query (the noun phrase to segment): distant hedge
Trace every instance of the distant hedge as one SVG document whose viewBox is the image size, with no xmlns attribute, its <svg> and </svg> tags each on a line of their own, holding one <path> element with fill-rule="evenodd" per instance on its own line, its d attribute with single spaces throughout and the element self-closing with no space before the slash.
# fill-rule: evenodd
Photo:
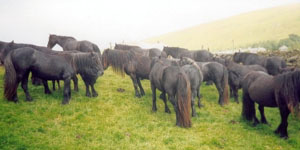
<svg viewBox="0 0 300 150">
<path fill-rule="evenodd" d="M 282 46 L 284 45 L 288 47 L 289 50 L 300 49 L 300 36 L 296 34 L 289 34 L 289 37 L 284 39 L 278 40 L 280 41 L 275 41 L 271 40 L 265 41 L 260 42 L 248 45 L 245 47 L 263 47 L 267 49 L 268 50 L 277 50 Z"/>
</svg>

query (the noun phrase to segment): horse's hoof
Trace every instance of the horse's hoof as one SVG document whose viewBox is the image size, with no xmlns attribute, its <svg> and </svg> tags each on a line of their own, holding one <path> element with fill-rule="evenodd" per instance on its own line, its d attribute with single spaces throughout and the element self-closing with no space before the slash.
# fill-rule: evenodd
<svg viewBox="0 0 300 150">
<path fill-rule="evenodd" d="M 86 93 L 87 98 L 88 97 L 91 97 L 90 93 Z"/>
<path fill-rule="evenodd" d="M 75 87 L 74 91 L 76 92 L 80 92 L 79 91 L 78 87 L 77 90 Z"/>
<path fill-rule="evenodd" d="M 141 96 L 140 95 L 136 95 L 137 98 L 141 98 Z"/>
<path fill-rule="evenodd" d="M 166 111 L 165 109 L 165 113 L 167 113 L 171 114 L 171 112 L 168 108 Z"/>
<path fill-rule="evenodd" d="M 31 98 L 26 98 L 26 101 L 29 102 L 33 101 L 34 100 L 30 97 Z"/>
<path fill-rule="evenodd" d="M 97 97 L 99 95 L 97 93 L 93 93 L 92 95 L 93 97 Z"/>
<path fill-rule="evenodd" d="M 157 108 L 152 108 L 152 111 L 155 112 L 157 111 Z"/>
<path fill-rule="evenodd" d="M 49 95 L 53 93 L 50 91 L 44 91 L 46 92 L 44 93 Z"/>
<path fill-rule="evenodd" d="M 289 138 L 288 135 L 284 135 L 282 134 L 281 133 L 280 138 L 287 140 Z"/>
<path fill-rule="evenodd" d="M 205 106 L 202 104 L 198 104 L 198 108 L 201 108 Z"/>
<path fill-rule="evenodd" d="M 61 103 L 64 105 L 68 104 L 70 102 L 66 100 L 65 100 Z"/>
<path fill-rule="evenodd" d="M 195 113 L 196 114 L 192 114 L 192 117 L 197 117 L 199 116 Z"/>
<path fill-rule="evenodd" d="M 251 125 L 254 127 L 256 127 L 259 123 L 260 122 L 255 122 Z"/>
</svg>

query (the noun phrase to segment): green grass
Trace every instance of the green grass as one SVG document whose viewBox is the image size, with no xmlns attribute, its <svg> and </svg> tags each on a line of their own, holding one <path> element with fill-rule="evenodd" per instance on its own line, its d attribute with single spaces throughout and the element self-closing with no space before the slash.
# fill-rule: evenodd
<svg viewBox="0 0 300 150">
<path fill-rule="evenodd" d="M 192 118 L 192 128 L 186 129 L 175 126 L 175 117 L 173 109 L 171 114 L 164 113 L 164 106 L 162 101 L 158 99 L 158 111 L 154 113 L 151 110 L 152 105 L 150 83 L 146 80 L 142 82 L 146 92 L 146 96 L 139 99 L 134 97 L 134 93 L 131 80 L 127 76 L 123 78 L 113 73 L 111 69 L 108 69 L 103 76 L 98 79 L 96 88 L 99 93 L 99 97 L 95 98 L 89 98 L 85 97 L 84 85 L 80 79 L 80 92 L 72 92 L 72 98 L 69 105 L 61 105 L 62 97 L 62 90 L 56 91 L 51 95 L 44 95 L 42 87 L 34 87 L 29 83 L 29 89 L 35 101 L 31 102 L 24 102 L 25 97 L 21 88 L 18 89 L 19 99 L 19 103 L 15 104 L 6 100 L 2 97 L 0 101 L 0 150 L 11 149 L 71 149 L 153 149 L 184 149 L 188 150 L 209 149 L 237 149 L 250 150 L 254 149 L 271 150 L 281 149 L 285 150 L 292 149 L 300 149 L 300 122 L 292 116 L 289 117 L 289 125 L 288 130 L 290 138 L 287 140 L 283 140 L 273 133 L 280 121 L 278 109 L 267 108 L 265 113 L 267 118 L 271 125 L 259 125 L 255 128 L 248 122 L 241 119 L 241 104 L 235 104 L 232 99 L 230 104 L 224 107 L 220 107 L 217 103 L 217 92 L 214 86 L 203 86 L 201 90 L 205 107 L 197 110 L 198 118 Z M 3 79 L 4 69 L 0 66 L 0 88 L 3 92 Z M 125 92 L 117 92 L 117 88 L 124 88 Z M 174 107 L 168 102 L 170 108 Z"/>
<path fill-rule="evenodd" d="M 263 41 L 272 40 L 276 41 L 285 38 L 287 38 L 289 34 L 300 34 L 300 3 L 296 3 L 294 4 L 260 10 L 247 13 L 212 22 L 204 24 L 201 24 L 196 26 L 155 37 L 145 40 L 147 42 L 153 43 L 160 42 L 166 44 L 170 46 L 177 46 L 186 48 L 191 49 L 201 49 L 202 45 L 205 48 L 209 47 L 211 50 L 215 50 L 233 49 L 233 39 L 234 41 L 234 47 L 236 48 Z"/>
</svg>

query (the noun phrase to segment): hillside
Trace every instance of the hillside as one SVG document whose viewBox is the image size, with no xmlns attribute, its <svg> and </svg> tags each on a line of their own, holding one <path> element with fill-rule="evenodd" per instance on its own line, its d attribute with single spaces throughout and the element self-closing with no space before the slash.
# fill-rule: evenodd
<svg viewBox="0 0 300 150">
<path fill-rule="evenodd" d="M 295 34 L 300 34 L 300 3 L 294 4 L 271 8 L 260 10 L 242 14 L 224 19 L 204 24 L 202 24 L 182 30 L 151 38 L 146 40 L 146 42 L 153 43 L 159 42 L 165 44 L 169 46 L 175 46 L 184 47 L 190 49 L 200 49 L 203 45 L 205 49 L 208 47 L 214 51 L 222 49 L 233 49 L 233 42 L 235 48 L 262 41 L 273 40 L 277 40 L 288 37 L 288 34 L 294 33 Z"/>
</svg>

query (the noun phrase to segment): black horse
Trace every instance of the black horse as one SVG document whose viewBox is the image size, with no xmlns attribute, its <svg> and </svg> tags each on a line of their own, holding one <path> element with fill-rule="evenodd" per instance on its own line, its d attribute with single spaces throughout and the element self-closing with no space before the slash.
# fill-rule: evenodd
<svg viewBox="0 0 300 150">
<path fill-rule="evenodd" d="M 196 62 L 203 74 L 203 81 L 213 81 L 217 89 L 219 94 L 219 98 L 218 102 L 222 107 L 225 103 L 226 105 L 229 101 L 228 92 L 228 72 L 225 66 L 216 62 Z M 179 63 L 180 63 L 181 66 L 188 64 L 193 64 L 194 62 L 195 61 L 191 59 L 186 57 L 182 57 Z M 202 105 L 199 99 L 198 104 L 199 108 Z"/>
<path fill-rule="evenodd" d="M 261 123 L 267 123 L 264 113 L 264 107 L 279 107 L 281 118 L 281 123 L 275 131 L 275 133 L 280 134 L 280 138 L 288 138 L 288 134 L 287 129 L 288 124 L 287 120 L 290 112 L 294 112 L 294 109 L 296 109 L 296 112 L 299 112 L 300 84 L 300 71 L 298 70 L 292 72 L 281 74 L 274 77 L 263 72 L 258 72 L 254 71 L 247 74 L 242 84 L 243 90 L 243 101 L 242 116 L 250 121 L 254 121 L 254 126 L 260 121 L 256 118 L 255 109 L 255 103 L 258 103 L 259 107 L 259 110 L 261 114 Z"/>
<path fill-rule="evenodd" d="M 156 48 L 146 49 L 142 49 L 141 47 L 137 46 L 130 45 L 120 44 L 115 44 L 115 48 L 113 49 L 122 50 L 129 50 L 134 52 L 140 55 L 149 57 L 150 58 L 157 57 L 161 55 L 161 50 L 160 50 Z"/>
<path fill-rule="evenodd" d="M 83 52 L 96 52 L 100 54 L 101 55 L 100 49 L 99 49 L 97 45 L 91 42 L 85 40 L 83 41 L 77 41 L 74 37 L 66 36 L 62 36 L 51 34 L 49 36 L 49 40 L 47 46 L 48 48 L 52 49 L 56 44 L 60 45 L 63 49 L 64 51 L 68 51 L 77 50 Z"/>
<path fill-rule="evenodd" d="M 23 47 L 30 47 L 35 49 L 38 50 L 45 52 L 51 52 L 52 50 L 42 46 L 39 46 L 30 44 L 26 44 L 14 43 L 14 41 L 7 43 L 9 42 L 4 42 L 0 41 L 0 60 L 3 64 L 4 62 L 4 60 L 6 56 L 11 50 Z M 34 76 L 32 76 L 31 81 L 32 79 L 32 84 L 35 85 L 40 85 L 42 84 L 42 80 L 38 78 L 37 78 Z"/>
<path fill-rule="evenodd" d="M 203 81 L 203 75 L 201 70 L 197 64 L 198 63 L 194 62 L 190 65 L 185 65 L 181 67 L 184 72 L 185 72 L 190 82 L 191 90 L 192 94 L 191 98 L 192 116 L 195 117 L 196 115 L 195 102 L 195 98 L 197 95 L 198 101 L 199 102 L 201 101 L 200 100 L 200 87 Z M 199 104 L 198 102 L 198 106 L 200 107 L 200 103 Z"/>
<path fill-rule="evenodd" d="M 190 51 L 187 49 L 176 47 L 164 47 L 163 49 L 163 53 L 164 52 L 168 55 L 166 56 L 170 55 L 174 58 L 180 58 L 181 55 Z"/>
<path fill-rule="evenodd" d="M 177 126 L 186 127 L 191 127 L 190 111 L 191 103 L 191 98 L 190 83 L 188 78 L 182 69 L 178 66 L 169 65 L 165 65 L 162 61 L 159 60 L 153 64 L 149 77 L 150 78 L 152 93 L 152 99 L 153 103 L 152 108 L 153 111 L 157 111 L 156 100 L 156 88 L 162 91 L 161 98 L 162 96 L 165 102 L 166 96 L 165 94 L 168 94 L 168 98 L 171 103 L 173 104 L 176 115 L 176 124 Z"/>
<path fill-rule="evenodd" d="M 260 65 L 266 68 L 267 72 L 271 75 L 275 75 L 280 74 L 282 69 L 286 67 L 286 64 L 284 60 L 279 57 L 276 56 L 268 57 L 261 56 L 253 53 L 242 52 L 238 52 L 233 55 L 233 61 L 237 62 L 238 63 L 242 63 L 245 65 L 253 65 L 255 64 Z"/>
<path fill-rule="evenodd" d="M 34 49 L 45 53 L 52 54 L 66 53 L 75 52 L 80 52 L 75 50 L 73 51 L 68 51 L 64 52 L 54 51 L 46 47 L 29 44 L 18 43 L 14 43 L 14 41 L 7 43 L 9 42 L 1 42 L 0 40 L 0 60 L 3 62 L 6 57 L 12 50 L 25 47 L 30 47 Z M 31 79 L 33 85 L 38 85 L 42 84 L 42 80 L 38 78 L 33 75 Z M 78 86 L 78 79 L 76 75 L 72 78 L 74 85 L 74 91 L 79 91 Z M 54 91 L 55 89 L 55 80 L 52 80 L 53 88 Z M 59 80 L 58 82 L 57 80 L 58 86 L 60 88 Z M 48 90 L 48 87 L 45 87 L 45 89 L 47 88 Z M 88 90 L 87 93 L 89 93 Z"/>
<path fill-rule="evenodd" d="M 234 97 L 235 102 L 239 103 L 238 98 L 238 91 L 241 87 L 242 86 L 241 84 L 245 75 L 252 71 L 262 71 L 267 73 L 267 70 L 263 67 L 259 65 L 244 65 L 238 64 L 232 61 L 228 60 L 226 62 L 226 66 L 228 70 L 229 76 L 228 81 L 229 79 L 230 95 L 230 96 Z"/>
<path fill-rule="evenodd" d="M 150 67 L 151 61 L 149 57 L 139 55 L 131 51 L 115 50 L 110 49 L 106 49 L 103 53 L 102 58 L 102 63 L 105 70 L 109 67 L 107 66 L 112 66 L 114 72 L 118 73 L 124 76 L 125 73 L 131 77 L 135 91 L 135 96 L 138 97 L 145 95 L 145 93 L 141 83 L 140 80 L 145 79 L 149 79 Z M 138 86 L 140 90 L 140 92 L 139 93 Z"/>
<path fill-rule="evenodd" d="M 174 58 L 176 58 L 187 57 L 199 62 L 207 62 L 212 60 L 213 56 L 214 55 L 206 50 L 196 50 L 190 51 L 186 49 L 177 47 L 164 47 L 163 52 L 164 52 L 168 55 L 170 55 Z"/>
<path fill-rule="evenodd" d="M 70 97 L 71 99 L 70 81 L 72 77 L 79 73 L 86 76 L 86 82 L 95 81 L 97 77 L 103 74 L 103 70 L 101 68 L 101 62 L 97 53 L 68 53 L 55 55 L 42 52 L 29 47 L 22 48 L 16 49 L 9 53 L 4 62 L 5 70 L 5 81 L 4 92 L 5 96 L 8 100 L 16 102 L 18 101 L 17 92 L 17 88 L 20 82 L 24 91 L 26 95 L 26 100 L 31 102 L 32 98 L 29 94 L 27 86 L 28 78 L 30 72 L 37 77 L 43 79 L 43 84 L 48 86 L 46 80 L 64 80 L 64 89 L 63 93 L 64 97 L 62 104 L 68 104 Z M 49 89 L 45 88 L 46 93 L 50 91 Z"/>
</svg>

